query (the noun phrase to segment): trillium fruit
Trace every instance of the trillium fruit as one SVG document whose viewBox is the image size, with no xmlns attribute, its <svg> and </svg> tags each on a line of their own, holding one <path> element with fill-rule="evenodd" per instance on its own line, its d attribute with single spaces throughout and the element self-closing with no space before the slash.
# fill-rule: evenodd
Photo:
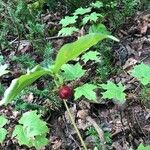
<svg viewBox="0 0 150 150">
<path fill-rule="evenodd" d="M 64 85 L 60 87 L 59 92 L 59 97 L 62 99 L 69 99 L 70 98 L 72 94 L 72 89 L 68 86 Z"/>
</svg>

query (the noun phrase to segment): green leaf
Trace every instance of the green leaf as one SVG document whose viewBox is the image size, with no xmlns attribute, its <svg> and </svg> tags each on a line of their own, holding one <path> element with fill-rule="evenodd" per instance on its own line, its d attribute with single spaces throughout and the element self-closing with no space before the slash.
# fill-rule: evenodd
<svg viewBox="0 0 150 150">
<path fill-rule="evenodd" d="M 97 62 L 100 62 L 100 58 L 99 55 L 101 54 L 96 51 L 90 51 L 86 53 L 80 58 L 85 62 L 85 63 L 90 60 L 93 60 Z"/>
<path fill-rule="evenodd" d="M 96 147 L 94 147 L 94 150 L 98 150 L 98 148 Z"/>
<path fill-rule="evenodd" d="M 82 7 L 78 8 L 75 12 L 74 15 L 82 15 L 91 11 L 91 8 L 83 8 Z"/>
<path fill-rule="evenodd" d="M 140 64 L 135 66 L 134 67 L 132 71 L 131 69 L 131 75 L 136 78 L 144 85 L 146 85 L 150 83 L 150 66 L 147 65 L 143 63 Z"/>
<path fill-rule="evenodd" d="M 63 36 L 68 36 L 75 32 L 77 32 L 79 29 L 75 27 L 66 27 L 64 28 L 63 28 L 59 31 L 58 36 L 62 35 Z"/>
<path fill-rule="evenodd" d="M 43 147 L 47 145 L 49 141 L 45 136 L 46 135 L 39 135 L 41 136 L 36 136 L 34 142 L 33 140 L 33 145 L 37 150 L 41 150 Z"/>
<path fill-rule="evenodd" d="M 138 147 L 138 149 L 136 150 L 150 150 L 150 145 L 146 146 L 145 146 L 141 143 Z"/>
<path fill-rule="evenodd" d="M 7 64 L 3 65 L 0 65 L 0 76 L 1 76 L 10 72 L 11 71 L 5 70 L 9 67 L 8 66 Z"/>
<path fill-rule="evenodd" d="M 115 37 L 107 35 L 95 33 L 93 33 L 80 37 L 77 41 L 67 44 L 66 44 L 63 46 L 62 46 L 57 55 L 55 63 L 53 70 L 54 73 L 58 73 L 58 72 L 63 64 L 64 64 L 73 59 L 77 57 L 82 53 L 89 49 L 91 47 L 96 44 L 100 41 L 106 38 L 108 38 L 118 41 Z"/>
<path fill-rule="evenodd" d="M 97 102 L 96 98 L 96 94 L 93 90 L 97 88 L 97 86 L 92 84 L 85 84 L 81 86 L 76 88 L 75 91 L 75 100 L 79 99 L 82 95 L 83 96 L 87 98 L 88 100 L 92 101 Z"/>
<path fill-rule="evenodd" d="M 0 128 L 0 143 L 1 143 L 5 140 L 7 132 L 7 130 L 3 128 Z"/>
<path fill-rule="evenodd" d="M 0 64 L 1 66 L 4 62 L 4 58 L 3 55 L 0 55 Z"/>
<path fill-rule="evenodd" d="M 110 35 L 112 33 L 109 32 L 104 24 L 95 24 L 91 26 L 89 30 L 89 33 L 98 33 Z"/>
<path fill-rule="evenodd" d="M 61 68 L 64 72 L 63 71 L 62 75 L 66 81 L 74 80 L 79 78 L 83 76 L 85 72 L 85 70 L 83 70 L 81 65 L 78 63 L 76 65 L 64 64 Z"/>
<path fill-rule="evenodd" d="M 47 134 L 49 131 L 47 125 L 46 127 L 46 122 L 45 122 L 40 119 L 40 115 L 37 115 L 37 111 L 30 111 L 25 113 L 24 113 L 20 120 L 19 121 L 20 124 L 16 126 L 14 131 L 12 137 L 16 137 L 20 145 L 27 145 L 29 147 L 34 147 L 38 150 L 42 149 L 44 146 L 48 144 L 48 139 L 46 138 Z"/>
<path fill-rule="evenodd" d="M 6 90 L 4 94 L 4 98 L 3 98 L 1 102 L 0 100 L 0 105 L 6 104 L 5 105 L 11 102 L 13 99 L 14 98 L 25 88 L 30 85 L 35 81 L 42 76 L 46 74 L 51 74 L 50 70 L 43 68 L 38 65 L 39 66 L 37 66 L 30 71 L 28 71 L 28 73 L 19 77 L 19 78 L 14 79 L 11 83 L 11 84 Z"/>
<path fill-rule="evenodd" d="M 96 3 L 91 3 L 90 5 L 95 8 L 99 8 L 103 7 L 103 3 L 99 1 L 94 2 Z"/>
<path fill-rule="evenodd" d="M 7 130 L 3 128 L 2 128 L 8 121 L 4 116 L 0 116 L 0 143 L 1 143 L 5 140 L 7 132 Z"/>
<path fill-rule="evenodd" d="M 125 98 L 126 94 L 123 92 L 125 89 L 121 83 L 120 83 L 117 85 L 110 81 L 108 81 L 107 84 L 101 84 L 100 86 L 105 90 L 107 91 L 102 93 L 103 97 L 101 98 L 108 99 L 112 99 L 117 100 L 117 102 L 125 103 L 123 102 L 125 102 Z"/>
<path fill-rule="evenodd" d="M 76 23 L 76 19 L 79 17 L 75 16 L 71 16 L 73 17 L 67 16 L 63 19 L 60 19 L 62 20 L 58 23 L 61 24 L 62 24 L 63 27 L 65 27 L 71 24 L 72 24 Z"/>
<path fill-rule="evenodd" d="M 20 124 L 23 124 L 24 129 L 26 129 L 26 133 L 28 137 L 31 137 L 47 133 L 49 131 L 47 125 L 46 127 L 46 122 L 45 122 L 40 119 L 40 115 L 35 114 L 38 112 L 34 111 L 30 111 L 32 112 L 27 112 L 23 114 L 23 115 L 19 121 Z"/>
<path fill-rule="evenodd" d="M 88 21 L 92 21 L 96 23 L 96 22 L 100 17 L 103 18 L 103 15 L 102 15 L 98 13 L 94 12 L 89 15 L 86 15 L 83 19 L 83 24 L 85 25 Z"/>
<path fill-rule="evenodd" d="M 8 121 L 4 116 L 0 116 L 0 128 L 2 128 Z"/>
<path fill-rule="evenodd" d="M 24 129 L 22 125 L 16 125 L 12 135 L 12 137 L 16 137 L 16 138 L 18 141 L 19 145 L 27 145 L 28 147 L 32 147 L 31 139 L 28 137 L 27 136 L 24 131 Z"/>
</svg>

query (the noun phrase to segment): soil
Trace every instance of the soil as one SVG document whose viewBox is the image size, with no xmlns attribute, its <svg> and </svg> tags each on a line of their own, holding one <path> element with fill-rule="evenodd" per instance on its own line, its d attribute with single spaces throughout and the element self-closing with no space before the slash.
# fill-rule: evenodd
<svg viewBox="0 0 150 150">
<path fill-rule="evenodd" d="M 79 130 L 80 130 L 85 141 L 89 149 L 94 149 L 94 139 L 86 134 L 87 127 L 95 126 L 95 124 L 100 125 L 99 130 L 101 129 L 105 132 L 110 132 L 112 136 L 112 141 L 109 143 L 105 143 L 105 148 L 109 150 L 109 149 L 120 150 L 129 150 L 131 146 L 133 149 L 137 149 L 137 147 L 141 142 L 145 144 L 150 144 L 150 92 L 143 99 L 140 94 L 141 86 L 137 80 L 130 76 L 129 72 L 135 64 L 141 63 L 141 61 L 149 65 L 150 65 L 150 14 L 146 12 L 139 12 L 133 17 L 129 18 L 126 22 L 116 30 L 114 34 L 121 40 L 112 47 L 112 54 L 114 57 L 114 66 L 122 66 L 124 70 L 120 73 L 112 76 L 108 79 L 116 83 L 122 82 L 126 87 L 127 100 L 124 105 L 116 104 L 115 102 L 107 101 L 103 101 L 99 104 L 94 104 L 81 100 L 80 102 L 76 102 L 68 101 L 69 106 Z M 76 133 L 69 120 L 68 114 L 63 106 L 57 110 L 53 111 L 51 116 L 48 111 L 43 117 L 43 118 L 48 124 L 51 130 L 48 136 L 49 141 L 49 145 L 44 148 L 46 150 L 77 150 L 82 149 L 81 145 Z M 14 105 L 9 105 L 4 107 L 0 107 L 0 113 L 3 114 L 11 120 L 6 126 L 6 128 L 9 132 L 5 141 L 0 147 L 0 149 L 7 150 L 29 150 L 26 146 L 19 146 L 16 140 L 9 138 L 15 125 L 19 119 L 22 112 L 14 111 Z M 10 75 L 6 76 L 1 79 L 2 83 L 8 86 L 13 79 L 19 76 L 24 73 L 17 71 L 17 68 L 15 72 L 16 64 L 12 64 L 11 69 L 15 71 Z M 51 41 L 55 47 L 54 58 L 58 48 L 64 43 L 75 40 L 75 37 L 64 38 L 56 39 L 54 37 Z M 31 45 L 26 40 L 25 45 L 26 49 L 24 48 L 19 52 L 23 53 L 31 53 L 36 59 L 40 59 L 33 51 Z M 46 14 L 44 17 L 45 21 L 49 27 L 54 25 L 56 29 L 58 25 L 47 21 L 53 16 L 50 14 Z M 4 55 L 9 57 L 11 56 L 10 52 L 5 51 Z M 59 20 L 59 18 L 56 14 L 55 18 Z M 29 148 L 32 150 L 35 148 Z"/>
</svg>

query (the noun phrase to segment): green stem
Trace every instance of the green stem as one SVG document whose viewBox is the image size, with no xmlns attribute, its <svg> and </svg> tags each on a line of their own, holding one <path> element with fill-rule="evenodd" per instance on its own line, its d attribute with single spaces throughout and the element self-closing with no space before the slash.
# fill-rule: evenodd
<svg viewBox="0 0 150 150">
<path fill-rule="evenodd" d="M 66 108 L 71 121 L 73 126 L 74 126 L 74 127 L 81 142 L 81 143 L 85 150 L 88 150 L 84 142 L 79 130 L 78 129 L 76 125 L 72 115 L 66 102 L 66 100 L 63 100 L 64 103 Z"/>
</svg>

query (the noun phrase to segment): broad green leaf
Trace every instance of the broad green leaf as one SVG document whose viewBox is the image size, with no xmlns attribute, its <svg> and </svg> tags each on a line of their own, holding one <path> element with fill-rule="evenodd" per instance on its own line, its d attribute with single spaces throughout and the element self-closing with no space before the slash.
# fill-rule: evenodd
<svg viewBox="0 0 150 150">
<path fill-rule="evenodd" d="M 29 124 L 24 124 L 24 128 L 26 132 L 26 134 L 30 137 L 40 135 L 48 132 L 48 127 L 46 126 L 46 122 L 42 122 L 40 119 L 34 118 L 36 119 L 32 119 L 32 122 L 28 123 Z M 31 119 L 30 117 L 29 120 L 31 120 Z"/>
<path fill-rule="evenodd" d="M 5 62 L 4 59 L 3 55 L 0 55 L 0 65 L 1 65 Z"/>
<path fill-rule="evenodd" d="M 100 57 L 99 55 L 101 54 L 96 51 L 88 51 L 90 52 L 86 52 L 81 58 L 85 63 L 90 60 L 94 60 L 94 61 L 98 62 L 102 61 L 100 59 Z"/>
<path fill-rule="evenodd" d="M 0 101 L 0 105 L 6 104 L 5 105 L 11 102 L 13 99 L 14 98 L 25 88 L 30 85 L 35 81 L 42 76 L 46 74 L 50 74 L 51 73 L 50 70 L 43 68 L 38 65 L 39 66 L 37 66 L 30 71 L 28 71 L 28 73 L 19 77 L 19 78 L 14 79 L 11 83 L 11 84 L 6 90 L 4 94 L 4 98 Z"/>
<path fill-rule="evenodd" d="M 96 98 L 96 94 L 93 90 L 97 88 L 97 86 L 92 84 L 85 84 L 81 86 L 76 88 L 75 91 L 75 100 L 79 99 L 82 95 L 83 96 L 87 98 L 89 100 L 95 102 L 97 102 Z"/>
<path fill-rule="evenodd" d="M 1 143 L 5 140 L 7 132 L 7 130 L 3 128 L 0 128 L 0 143 Z"/>
<path fill-rule="evenodd" d="M 62 24 L 63 27 L 65 27 L 71 24 L 72 24 L 76 23 L 76 19 L 79 18 L 77 16 L 73 16 L 69 17 L 71 16 L 67 16 L 63 19 L 60 19 L 62 20 L 58 23 L 61 24 Z"/>
<path fill-rule="evenodd" d="M 132 71 L 131 69 L 131 75 L 136 78 L 144 85 L 146 85 L 150 83 L 150 66 L 147 65 L 143 63 L 140 64 L 135 66 L 134 67 Z"/>
<path fill-rule="evenodd" d="M 79 29 L 75 27 L 65 27 L 63 28 L 59 31 L 58 36 L 62 35 L 63 36 L 68 36 L 75 32 L 77 32 Z"/>
<path fill-rule="evenodd" d="M 118 102 L 124 103 L 125 102 L 125 98 L 126 94 L 124 92 L 125 89 L 123 85 L 120 83 L 117 85 L 110 81 L 108 81 L 107 84 L 101 84 L 100 86 L 105 90 L 107 90 L 101 94 L 104 96 L 101 98 L 108 99 L 113 99 L 117 101 Z"/>
<path fill-rule="evenodd" d="M 34 147 L 38 150 L 42 149 L 44 146 L 48 144 L 48 139 L 46 138 L 47 134 L 49 131 L 48 127 L 46 126 L 46 122 L 45 122 L 40 119 L 40 115 L 37 115 L 37 111 L 31 111 L 24 113 L 20 120 L 19 121 L 20 124 L 16 126 L 14 131 L 12 137 L 15 137 L 18 141 L 20 145 L 27 145 L 29 147 Z"/>
<path fill-rule="evenodd" d="M 89 49 L 91 47 L 96 44 L 100 41 L 106 38 L 108 38 L 112 39 L 116 41 L 118 41 L 115 37 L 108 35 L 101 34 L 97 33 L 93 33 L 80 37 L 77 41 L 67 44 L 66 44 L 63 46 L 62 46 L 57 55 L 55 63 L 53 70 L 54 73 L 58 73 L 58 72 L 63 64 L 64 64 L 73 59 L 77 57 L 82 53 Z"/>
<path fill-rule="evenodd" d="M 150 145 L 146 146 L 145 146 L 141 143 L 138 147 L 138 149 L 136 150 L 150 150 Z"/>
<path fill-rule="evenodd" d="M 37 1 L 33 1 L 33 2 L 28 4 L 28 7 L 31 11 L 36 10 L 42 10 L 43 6 L 47 1 L 48 0 L 39 0 Z M 25 2 L 26 2 L 26 1 L 25 0 Z"/>
<path fill-rule="evenodd" d="M 0 128 L 2 128 L 8 121 L 4 116 L 0 116 Z"/>
<path fill-rule="evenodd" d="M 0 76 L 4 75 L 5 74 L 9 73 L 9 71 L 5 69 L 9 68 L 8 67 L 8 65 L 6 64 L 4 65 L 0 65 Z"/>
<path fill-rule="evenodd" d="M 27 145 L 28 147 L 32 147 L 31 139 L 28 137 L 27 136 L 25 133 L 22 125 L 16 125 L 12 135 L 12 137 L 15 137 L 18 141 L 19 145 Z"/>
<path fill-rule="evenodd" d="M 20 124 L 23 124 L 23 126 L 26 132 L 26 135 L 29 137 L 31 137 L 47 133 L 49 131 L 47 125 L 46 127 L 46 122 L 45 122 L 40 119 L 40 115 L 35 114 L 38 112 L 34 111 L 29 111 L 31 112 L 27 112 L 23 114 L 23 115 L 19 121 Z"/>
<path fill-rule="evenodd" d="M 81 65 L 78 63 L 76 65 L 64 64 L 61 68 L 64 72 L 63 71 L 62 75 L 66 81 L 74 80 L 79 78 L 83 76 L 85 72 L 85 70 L 83 70 Z"/>
<path fill-rule="evenodd" d="M 103 3 L 99 1 L 94 2 L 96 3 L 92 3 L 90 4 L 92 7 L 99 8 L 103 7 Z"/>
<path fill-rule="evenodd" d="M 45 135 L 39 135 L 41 136 L 36 136 L 34 142 L 33 140 L 33 145 L 37 150 L 41 150 L 43 147 L 47 145 L 49 141 L 46 137 Z"/>
<path fill-rule="evenodd" d="M 94 150 L 98 150 L 98 148 L 96 147 L 94 147 Z"/>
<path fill-rule="evenodd" d="M 38 119 L 42 116 L 41 115 L 37 115 L 37 111 L 27 111 L 29 112 L 25 112 L 22 116 L 19 121 L 20 124 L 25 124 L 23 125 L 27 126 L 33 123 L 32 121 L 35 119 L 36 119 L 40 120 Z"/>
<path fill-rule="evenodd" d="M 84 26 L 88 21 L 91 21 L 96 22 L 100 17 L 103 18 L 103 15 L 102 15 L 98 13 L 94 12 L 89 15 L 87 15 L 83 18 L 83 22 Z"/>
<path fill-rule="evenodd" d="M 83 8 L 81 7 L 77 9 L 74 13 L 74 15 L 82 15 L 91 11 L 91 8 Z"/>
<path fill-rule="evenodd" d="M 109 32 L 104 24 L 94 24 L 96 25 L 92 25 L 89 29 L 89 33 L 98 33 L 110 35 L 112 33 Z"/>
</svg>

